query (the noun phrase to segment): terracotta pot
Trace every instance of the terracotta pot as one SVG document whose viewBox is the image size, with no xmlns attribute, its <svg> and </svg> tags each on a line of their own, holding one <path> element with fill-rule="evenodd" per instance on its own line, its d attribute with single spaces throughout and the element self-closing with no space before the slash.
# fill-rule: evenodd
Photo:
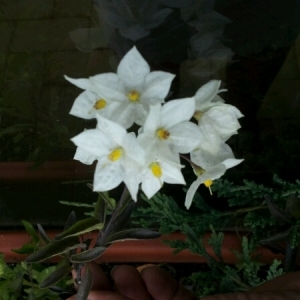
<svg viewBox="0 0 300 300">
<path fill-rule="evenodd" d="M 93 178 L 93 174 L 95 165 L 88 166 L 81 163 L 77 161 L 50 161 L 44 163 L 36 168 L 33 168 L 33 162 L 0 162 L 0 182 L 7 181 L 41 181 L 46 179 L 49 180 L 73 180 L 88 179 Z"/>
<path fill-rule="evenodd" d="M 207 262 L 204 258 L 187 250 L 182 251 L 176 255 L 173 255 L 173 249 L 163 243 L 163 240 L 184 240 L 185 236 L 181 233 L 177 232 L 169 235 L 164 235 L 159 238 L 151 240 L 132 240 L 121 242 L 117 242 L 111 245 L 107 250 L 96 262 L 108 263 L 111 262 L 119 263 L 138 262 L 159 263 L 163 262 L 168 263 L 203 263 Z M 18 248 L 29 241 L 29 237 L 27 233 L 23 232 L 2 232 L 0 235 L 0 252 L 4 254 L 6 262 L 18 262 L 24 260 L 27 256 L 17 254 L 11 251 L 11 249 Z M 230 264 L 238 263 L 234 250 L 241 250 L 240 237 L 233 233 L 226 233 L 223 242 L 222 253 L 225 263 Z M 259 248 L 255 253 L 262 262 L 269 264 L 276 258 L 282 260 L 284 256 L 280 255 L 277 255 L 265 248 Z M 210 245 L 206 244 L 208 253 L 214 256 L 212 248 Z M 53 231 L 47 232 L 52 239 L 58 232 Z M 50 262 L 58 262 L 61 258 L 55 257 L 50 260 Z M 205 237 L 206 240 L 210 237 L 210 232 Z"/>
</svg>

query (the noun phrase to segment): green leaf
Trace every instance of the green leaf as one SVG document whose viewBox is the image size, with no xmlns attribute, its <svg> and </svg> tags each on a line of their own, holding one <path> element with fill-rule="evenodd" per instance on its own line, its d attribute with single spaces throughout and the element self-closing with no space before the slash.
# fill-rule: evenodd
<svg viewBox="0 0 300 300">
<path fill-rule="evenodd" d="M 69 215 L 64 227 L 64 231 L 65 231 L 75 224 L 76 222 L 76 215 L 74 211 L 72 211 Z"/>
<path fill-rule="evenodd" d="M 40 285 L 41 288 L 46 288 L 51 286 L 57 283 L 58 282 L 70 273 L 72 269 L 68 260 L 65 260 L 60 266 L 43 281 Z"/>
<path fill-rule="evenodd" d="M 77 202 L 63 201 L 59 201 L 59 203 L 66 205 L 80 207 L 94 208 L 94 205 L 85 203 Z"/>
<path fill-rule="evenodd" d="M 108 192 L 98 192 L 99 196 L 103 199 L 108 206 L 110 210 L 114 210 L 116 207 L 116 202 L 114 198 L 110 198 Z"/>
<path fill-rule="evenodd" d="M 99 195 L 98 198 L 95 208 L 94 213 L 94 218 L 96 218 L 100 222 L 104 224 L 105 224 L 106 214 L 107 204 L 101 195 Z"/>
<path fill-rule="evenodd" d="M 76 299 L 77 300 L 86 300 L 90 292 L 93 282 L 93 276 L 91 271 L 88 265 L 86 265 L 86 270 L 82 281 L 79 285 L 77 294 Z"/>
<path fill-rule="evenodd" d="M 52 257 L 67 252 L 65 251 L 70 251 L 70 248 L 74 247 L 74 245 L 78 245 L 78 239 L 75 237 L 70 237 L 62 240 L 54 240 L 52 241 L 48 244 L 34 253 L 27 257 L 25 261 L 29 263 L 39 262 Z"/>
<path fill-rule="evenodd" d="M 300 216 L 300 198 L 295 195 L 296 194 L 292 194 L 288 196 L 286 204 L 285 212 L 287 213 L 296 219 L 298 219 Z"/>
<path fill-rule="evenodd" d="M 289 217 L 286 212 L 281 209 L 274 204 L 270 197 L 266 195 L 265 198 L 266 201 L 270 211 L 275 220 L 279 225 L 283 225 L 286 223 L 290 223 Z"/>
<path fill-rule="evenodd" d="M 34 252 L 36 248 L 32 243 L 27 243 L 29 244 L 24 244 L 21 248 L 17 249 L 10 249 L 14 252 L 20 254 L 30 254 Z"/>
<path fill-rule="evenodd" d="M 260 242 L 260 243 L 265 244 L 271 244 L 281 242 L 286 240 L 289 236 L 291 232 L 291 228 L 286 231 L 282 232 L 281 232 L 272 236 L 268 238 L 262 239 Z"/>
<path fill-rule="evenodd" d="M 47 235 L 42 226 L 43 225 L 38 224 L 37 225 L 41 238 L 45 244 L 48 244 L 51 240 Z"/>
<path fill-rule="evenodd" d="M 65 231 L 55 237 L 56 240 L 60 240 L 68 237 L 81 235 L 87 233 L 88 233 L 94 230 L 99 230 L 103 228 L 103 223 L 100 223 L 96 218 L 92 217 L 82 220 L 77 222 L 72 226 Z"/>
<path fill-rule="evenodd" d="M 71 257 L 71 261 L 75 263 L 83 263 L 87 262 L 92 261 L 100 256 L 105 252 L 106 248 L 107 247 L 95 247 L 97 248 L 90 249 L 82 252 Z"/>
<path fill-rule="evenodd" d="M 32 238 L 36 243 L 38 243 L 40 239 L 36 231 L 32 225 L 28 222 L 24 220 L 21 221 L 23 225 L 24 226 L 26 231 Z"/>
<path fill-rule="evenodd" d="M 148 229 L 136 228 L 134 229 L 129 229 L 118 232 L 113 234 L 109 236 L 106 240 L 107 243 L 113 243 L 113 242 L 125 240 L 130 239 L 154 239 L 160 237 L 161 234 L 155 231 L 150 230 Z"/>
</svg>

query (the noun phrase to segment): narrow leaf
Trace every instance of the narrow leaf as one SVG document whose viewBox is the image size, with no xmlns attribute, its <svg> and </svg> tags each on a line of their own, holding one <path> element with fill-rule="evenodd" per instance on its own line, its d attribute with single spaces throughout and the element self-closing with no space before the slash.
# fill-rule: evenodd
<svg viewBox="0 0 300 300">
<path fill-rule="evenodd" d="M 79 285 L 78 290 L 78 292 L 76 296 L 76 300 L 86 300 L 90 292 L 93 282 L 93 276 L 91 271 L 88 265 L 86 265 L 86 270 L 82 281 Z"/>
<path fill-rule="evenodd" d="M 268 238 L 264 239 L 261 240 L 260 243 L 265 244 L 271 244 L 280 242 L 284 241 L 289 237 L 291 230 L 292 229 L 288 229 L 288 230 L 274 235 Z"/>
<path fill-rule="evenodd" d="M 75 237 L 70 237 L 65 239 L 57 241 L 55 240 L 52 241 L 42 248 L 38 250 L 34 253 L 27 257 L 25 261 L 29 263 L 39 262 L 54 256 L 64 253 L 65 251 L 69 251 L 69 248 L 74 246 L 78 244 L 78 239 Z"/>
<path fill-rule="evenodd" d="M 270 211 L 275 220 L 279 225 L 284 225 L 287 221 L 287 223 L 291 223 L 290 222 L 288 215 L 281 209 L 276 206 L 273 202 L 270 197 L 266 195 L 265 198 L 266 201 Z"/>
<path fill-rule="evenodd" d="M 65 231 L 55 237 L 56 240 L 60 240 L 68 237 L 81 235 L 87 233 L 88 233 L 94 230 L 99 230 L 103 228 L 103 223 L 100 223 L 96 218 L 92 217 L 82 220 L 77 222 Z"/>
<path fill-rule="evenodd" d="M 286 204 L 285 212 L 292 216 L 292 217 L 296 219 L 300 217 L 300 198 L 295 195 L 296 194 L 292 194 L 288 196 Z"/>
<path fill-rule="evenodd" d="M 62 201 L 60 201 L 58 202 L 65 205 L 72 206 L 81 207 L 94 208 L 94 206 L 95 205 L 91 204 L 84 203 L 78 202 Z"/>
<path fill-rule="evenodd" d="M 46 288 L 51 286 L 57 283 L 58 282 L 70 273 L 72 269 L 68 260 L 65 260 L 63 264 L 62 264 L 43 281 L 40 285 L 41 288 Z"/>
<path fill-rule="evenodd" d="M 76 215 L 74 211 L 72 211 L 68 217 L 68 218 L 66 222 L 64 227 L 64 231 L 65 231 L 75 224 L 76 222 Z"/>
<path fill-rule="evenodd" d="M 45 231 L 42 226 L 43 225 L 38 224 L 37 225 L 40 235 L 41 238 L 45 244 L 48 244 L 51 240 L 47 235 Z"/>
<path fill-rule="evenodd" d="M 125 227 L 125 226 L 128 222 L 131 214 L 133 210 L 135 203 L 136 202 L 132 201 L 128 203 L 124 209 L 122 209 L 122 214 L 118 215 L 118 209 L 115 210 L 106 227 L 103 234 L 98 240 L 96 243 L 96 246 L 102 246 L 106 244 L 106 238 L 117 231 L 121 230 L 120 229 Z"/>
<path fill-rule="evenodd" d="M 105 224 L 106 215 L 106 211 L 107 205 L 102 196 L 100 195 L 99 194 L 98 199 L 95 207 L 94 214 L 94 218 L 96 218 L 100 222 L 104 224 Z"/>
<path fill-rule="evenodd" d="M 129 229 L 118 232 L 113 234 L 109 236 L 106 240 L 107 243 L 111 243 L 113 242 L 120 241 L 128 239 L 153 239 L 158 238 L 161 234 L 155 231 L 153 231 L 148 229 L 136 228 L 134 229 Z"/>
<path fill-rule="evenodd" d="M 32 225 L 28 222 L 24 220 L 21 221 L 23 225 L 24 226 L 26 231 L 32 238 L 35 242 L 39 242 L 39 240 L 40 240 L 38 235 L 36 231 Z"/>
<path fill-rule="evenodd" d="M 71 261 L 75 263 L 83 263 L 92 261 L 100 256 L 105 252 L 106 248 L 107 247 L 95 247 L 97 248 L 90 249 L 82 252 L 71 257 Z"/>
<path fill-rule="evenodd" d="M 24 244 L 21 248 L 15 249 L 11 249 L 11 251 L 12 251 L 19 254 L 30 254 L 34 252 L 36 247 L 33 244 L 29 243 L 28 244 Z"/>
</svg>

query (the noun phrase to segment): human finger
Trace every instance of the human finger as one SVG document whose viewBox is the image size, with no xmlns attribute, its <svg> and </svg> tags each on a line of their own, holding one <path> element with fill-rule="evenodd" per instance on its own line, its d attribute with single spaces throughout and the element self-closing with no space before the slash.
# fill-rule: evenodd
<svg viewBox="0 0 300 300">
<path fill-rule="evenodd" d="M 89 267 L 92 273 L 93 277 L 93 281 L 92 290 L 109 291 L 113 291 L 113 288 L 109 280 L 99 265 L 94 262 L 90 262 L 89 264 L 88 262 L 88 267 Z M 85 273 L 86 267 L 83 267 L 81 272 L 81 276 L 83 277 Z M 72 274 L 73 278 L 75 279 L 77 278 L 77 274 L 73 269 Z M 76 288 L 78 287 L 76 286 L 75 286 Z"/>
<path fill-rule="evenodd" d="M 94 290 L 89 293 L 87 300 L 133 300 L 131 299 L 126 297 L 126 296 L 119 294 L 115 292 L 109 291 L 98 291 Z M 76 295 L 73 296 L 67 299 L 68 300 L 76 300 Z"/>
<path fill-rule="evenodd" d="M 169 274 L 164 270 L 160 268 L 156 267 L 149 267 L 141 270 L 141 276 L 143 279 L 146 286 L 147 290 L 154 300 L 197 300 L 196 296 L 190 291 L 186 289 L 179 283 Z"/>
<path fill-rule="evenodd" d="M 111 275 L 114 281 L 115 285 L 115 290 L 121 294 L 131 299 L 136 300 L 141 300 L 139 299 L 148 300 L 154 300 L 148 292 L 145 284 L 140 274 L 137 269 L 131 266 L 125 265 L 120 266 L 116 267 L 112 270 Z"/>
</svg>

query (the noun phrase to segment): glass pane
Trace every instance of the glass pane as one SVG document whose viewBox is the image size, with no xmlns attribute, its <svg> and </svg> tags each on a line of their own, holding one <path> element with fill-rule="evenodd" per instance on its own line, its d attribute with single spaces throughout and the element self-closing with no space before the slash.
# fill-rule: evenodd
<svg viewBox="0 0 300 300">
<path fill-rule="evenodd" d="M 199 87 L 212 79 L 222 80 L 222 88 L 229 90 L 221 94 L 226 103 L 234 105 L 245 115 L 240 121 L 243 128 L 227 142 L 234 151 L 237 158 L 246 158 L 242 165 L 229 171 L 226 177 L 231 180 L 252 179 L 262 183 L 270 183 L 273 175 L 277 174 L 283 179 L 292 181 L 299 179 L 300 151 L 299 134 L 300 96 L 300 73 L 299 1 L 259 0 L 141 0 L 2 0 L 0 4 L 0 145 L 0 225 L 10 227 L 20 226 L 20 218 L 50 226 L 60 226 L 67 217 L 71 207 L 59 204 L 60 200 L 93 204 L 97 197 L 84 183 L 92 181 L 95 164 L 85 165 L 73 160 L 76 148 L 70 139 L 87 128 L 95 128 L 96 119 L 82 119 L 69 114 L 75 99 L 84 91 L 65 79 L 64 75 L 73 78 L 87 78 L 101 73 L 116 72 L 119 61 L 135 45 L 153 70 L 161 70 L 176 75 L 166 100 L 194 96 Z M 166 186 L 167 191 L 184 197 L 181 186 Z"/>
</svg>

